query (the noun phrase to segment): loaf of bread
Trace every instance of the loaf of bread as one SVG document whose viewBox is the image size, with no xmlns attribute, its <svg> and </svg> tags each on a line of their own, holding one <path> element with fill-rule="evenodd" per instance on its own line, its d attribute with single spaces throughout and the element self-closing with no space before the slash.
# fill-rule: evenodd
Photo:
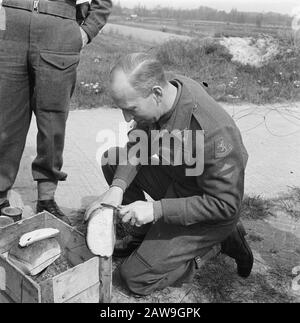
<svg viewBox="0 0 300 323">
<path fill-rule="evenodd" d="M 10 250 L 8 254 L 8 261 L 12 262 L 16 266 L 27 275 L 35 276 L 53 263 L 57 259 L 61 256 L 61 248 L 59 242 L 54 238 L 49 238 L 44 240 L 38 241 L 24 248 L 20 247 L 17 242 Z"/>
<path fill-rule="evenodd" d="M 98 255 L 102 257 L 110 257 L 112 256 L 115 244 L 114 216 L 114 211 L 109 208 L 102 208 L 93 212 L 89 220 L 87 228 L 87 234 L 86 238 L 87 244 L 90 250 L 94 255 Z"/>
</svg>

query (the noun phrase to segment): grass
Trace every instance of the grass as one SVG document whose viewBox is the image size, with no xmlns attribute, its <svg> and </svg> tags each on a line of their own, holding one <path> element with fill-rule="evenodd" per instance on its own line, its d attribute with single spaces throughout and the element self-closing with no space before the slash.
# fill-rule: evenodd
<svg viewBox="0 0 300 323">
<path fill-rule="evenodd" d="M 209 85 L 209 92 L 217 101 L 234 102 L 247 102 L 257 104 L 262 104 L 289 101 L 296 101 L 300 99 L 300 61 L 299 50 L 289 47 L 281 41 L 281 49 L 275 58 L 260 68 L 240 64 L 232 61 L 232 57 L 225 47 L 217 43 L 214 39 L 201 40 L 199 39 L 185 42 L 174 40 L 164 44 L 158 48 L 157 53 L 158 57 L 168 69 L 188 76 L 200 82 L 206 81 Z"/>
<path fill-rule="evenodd" d="M 290 187 L 289 191 L 283 194 L 278 198 L 272 200 L 273 205 L 275 206 L 277 210 L 280 210 L 285 213 L 289 215 L 293 220 L 298 221 L 300 220 L 300 187 Z"/>
<path fill-rule="evenodd" d="M 242 204 L 241 211 L 241 218 L 249 220 L 261 220 L 265 219 L 270 216 L 276 216 L 276 212 L 282 212 L 290 216 L 293 220 L 297 221 L 300 220 L 300 187 L 290 187 L 290 189 L 276 198 L 266 199 L 260 196 L 245 196 Z"/>
<path fill-rule="evenodd" d="M 243 201 L 241 211 L 241 217 L 244 219 L 248 219 L 255 220 L 264 219 L 271 215 L 270 209 L 272 205 L 270 201 L 265 199 L 260 196 L 256 196 L 250 197 L 251 196 L 246 196 Z"/>
<path fill-rule="evenodd" d="M 300 298 L 293 294 L 291 288 L 291 284 L 294 277 L 292 273 L 292 268 L 300 264 L 298 262 L 300 252 L 299 247 L 300 241 L 292 234 L 287 232 L 284 234 L 268 224 L 268 222 L 260 221 L 272 216 L 276 216 L 277 211 L 283 212 L 297 223 L 300 218 L 299 214 L 300 198 L 300 187 L 291 187 L 289 191 L 275 199 L 264 199 L 260 196 L 256 196 L 252 197 L 246 196 L 243 202 L 241 216 L 248 229 L 247 239 L 254 253 L 255 262 L 252 274 L 245 280 L 237 276 L 236 271 L 236 265 L 234 260 L 222 255 L 206 264 L 196 277 L 193 286 L 193 299 L 198 302 L 221 303 L 243 303 L 247 302 L 264 303 L 288 303 L 299 302 Z M 290 203 L 286 206 L 287 201 Z"/>
<path fill-rule="evenodd" d="M 135 40 L 131 37 L 126 37 L 114 32 L 108 34 L 102 34 L 96 37 L 93 42 L 82 51 L 81 60 L 78 70 L 77 86 L 71 104 L 71 109 L 86 109 L 112 105 L 109 93 L 108 84 L 109 73 L 115 62 L 122 56 L 128 53 L 140 51 L 150 51 L 157 55 L 167 70 L 188 76 L 199 82 L 207 82 L 209 86 L 207 90 L 216 101 L 239 103 L 237 102 L 247 102 L 257 104 L 275 103 L 286 101 L 296 101 L 300 99 L 300 59 L 299 50 L 291 47 L 291 39 L 280 36 L 281 49 L 277 56 L 263 67 L 259 68 L 232 62 L 232 56 L 225 47 L 219 44 L 211 38 L 188 41 L 171 40 L 159 46 Z"/>
<path fill-rule="evenodd" d="M 216 259 L 206 264 L 202 271 L 197 274 L 194 284 L 194 298 L 195 298 L 202 302 L 217 303 L 245 303 L 249 302 L 254 303 L 289 303 L 296 300 L 288 294 L 289 284 L 291 280 L 290 273 L 280 268 L 274 268 L 269 270 L 265 273 L 254 273 L 246 280 L 239 278 L 236 274 L 236 270 L 234 262 L 224 256 L 221 256 Z"/>
<path fill-rule="evenodd" d="M 81 59 L 78 70 L 76 88 L 71 103 L 71 110 L 95 108 L 103 106 L 111 106 L 112 102 L 109 93 L 108 83 L 109 75 L 111 69 L 115 63 L 121 56 L 132 52 L 148 50 L 151 46 L 148 44 L 142 43 L 129 39 L 123 37 L 117 34 L 112 33 L 108 35 L 104 34 L 98 35 L 93 41 L 93 42 L 84 48 L 81 54 Z"/>
</svg>

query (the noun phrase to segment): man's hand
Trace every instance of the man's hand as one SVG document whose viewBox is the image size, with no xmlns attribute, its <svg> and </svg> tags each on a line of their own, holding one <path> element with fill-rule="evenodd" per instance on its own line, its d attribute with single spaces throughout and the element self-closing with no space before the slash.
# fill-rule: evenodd
<svg viewBox="0 0 300 323">
<path fill-rule="evenodd" d="M 129 223 L 134 226 L 134 225 L 139 227 L 140 226 L 153 222 L 154 218 L 153 202 L 150 202 L 138 201 L 131 204 L 124 206 L 122 206 L 120 211 L 119 213 L 123 223 Z"/>
<path fill-rule="evenodd" d="M 94 212 L 102 207 L 101 203 L 109 204 L 117 207 L 118 206 L 122 203 L 123 197 L 123 191 L 121 188 L 117 187 L 111 187 L 103 196 L 91 204 L 87 209 L 85 213 L 84 220 L 84 221 L 88 221 L 91 216 Z"/>
<path fill-rule="evenodd" d="M 82 48 L 83 48 L 87 45 L 89 38 L 88 40 L 88 36 L 86 32 L 84 31 L 82 27 L 80 27 L 81 34 L 82 38 Z"/>
</svg>

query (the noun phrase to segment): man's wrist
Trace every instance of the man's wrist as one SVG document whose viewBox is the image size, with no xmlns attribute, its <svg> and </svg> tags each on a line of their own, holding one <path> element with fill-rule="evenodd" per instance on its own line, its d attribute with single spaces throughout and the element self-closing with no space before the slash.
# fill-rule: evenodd
<svg viewBox="0 0 300 323">
<path fill-rule="evenodd" d="M 154 221 L 153 221 L 154 223 L 158 221 L 162 216 L 163 218 L 163 214 L 161 201 L 154 201 L 153 204 L 153 211 Z"/>
<path fill-rule="evenodd" d="M 82 47 L 84 47 L 88 44 L 89 40 L 89 38 L 87 34 L 81 26 L 80 29 L 82 37 L 82 43 L 83 43 Z"/>
<path fill-rule="evenodd" d="M 115 185 L 111 185 L 110 188 L 111 189 L 119 192 L 120 193 L 124 194 L 124 189 L 123 191 L 122 187 Z"/>
<path fill-rule="evenodd" d="M 125 192 L 127 188 L 127 184 L 124 180 L 120 179 L 116 178 L 118 179 L 114 179 L 110 187 L 120 187 L 118 188 L 122 189 L 123 192 Z"/>
<path fill-rule="evenodd" d="M 85 3 L 89 3 L 90 5 L 91 1 L 87 0 L 77 0 L 76 3 L 76 5 L 79 5 Z"/>
</svg>

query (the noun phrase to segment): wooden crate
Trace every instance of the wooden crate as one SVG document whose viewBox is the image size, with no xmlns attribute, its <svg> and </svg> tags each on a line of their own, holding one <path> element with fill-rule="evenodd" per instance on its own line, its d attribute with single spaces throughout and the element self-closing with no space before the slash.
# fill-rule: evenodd
<svg viewBox="0 0 300 323">
<path fill-rule="evenodd" d="M 111 290 L 111 259 L 105 259 L 93 256 L 86 246 L 85 237 L 80 232 L 66 224 L 47 212 L 43 212 L 28 219 L 23 220 L 0 229 L 0 302 L 31 303 L 90 303 L 109 302 Z M 60 234 L 58 238 L 62 251 L 62 256 L 66 258 L 74 267 L 54 277 L 38 283 L 31 277 L 26 275 L 13 264 L 8 261 L 6 255 L 14 243 L 25 233 L 41 228 L 55 228 L 59 230 Z"/>
</svg>

